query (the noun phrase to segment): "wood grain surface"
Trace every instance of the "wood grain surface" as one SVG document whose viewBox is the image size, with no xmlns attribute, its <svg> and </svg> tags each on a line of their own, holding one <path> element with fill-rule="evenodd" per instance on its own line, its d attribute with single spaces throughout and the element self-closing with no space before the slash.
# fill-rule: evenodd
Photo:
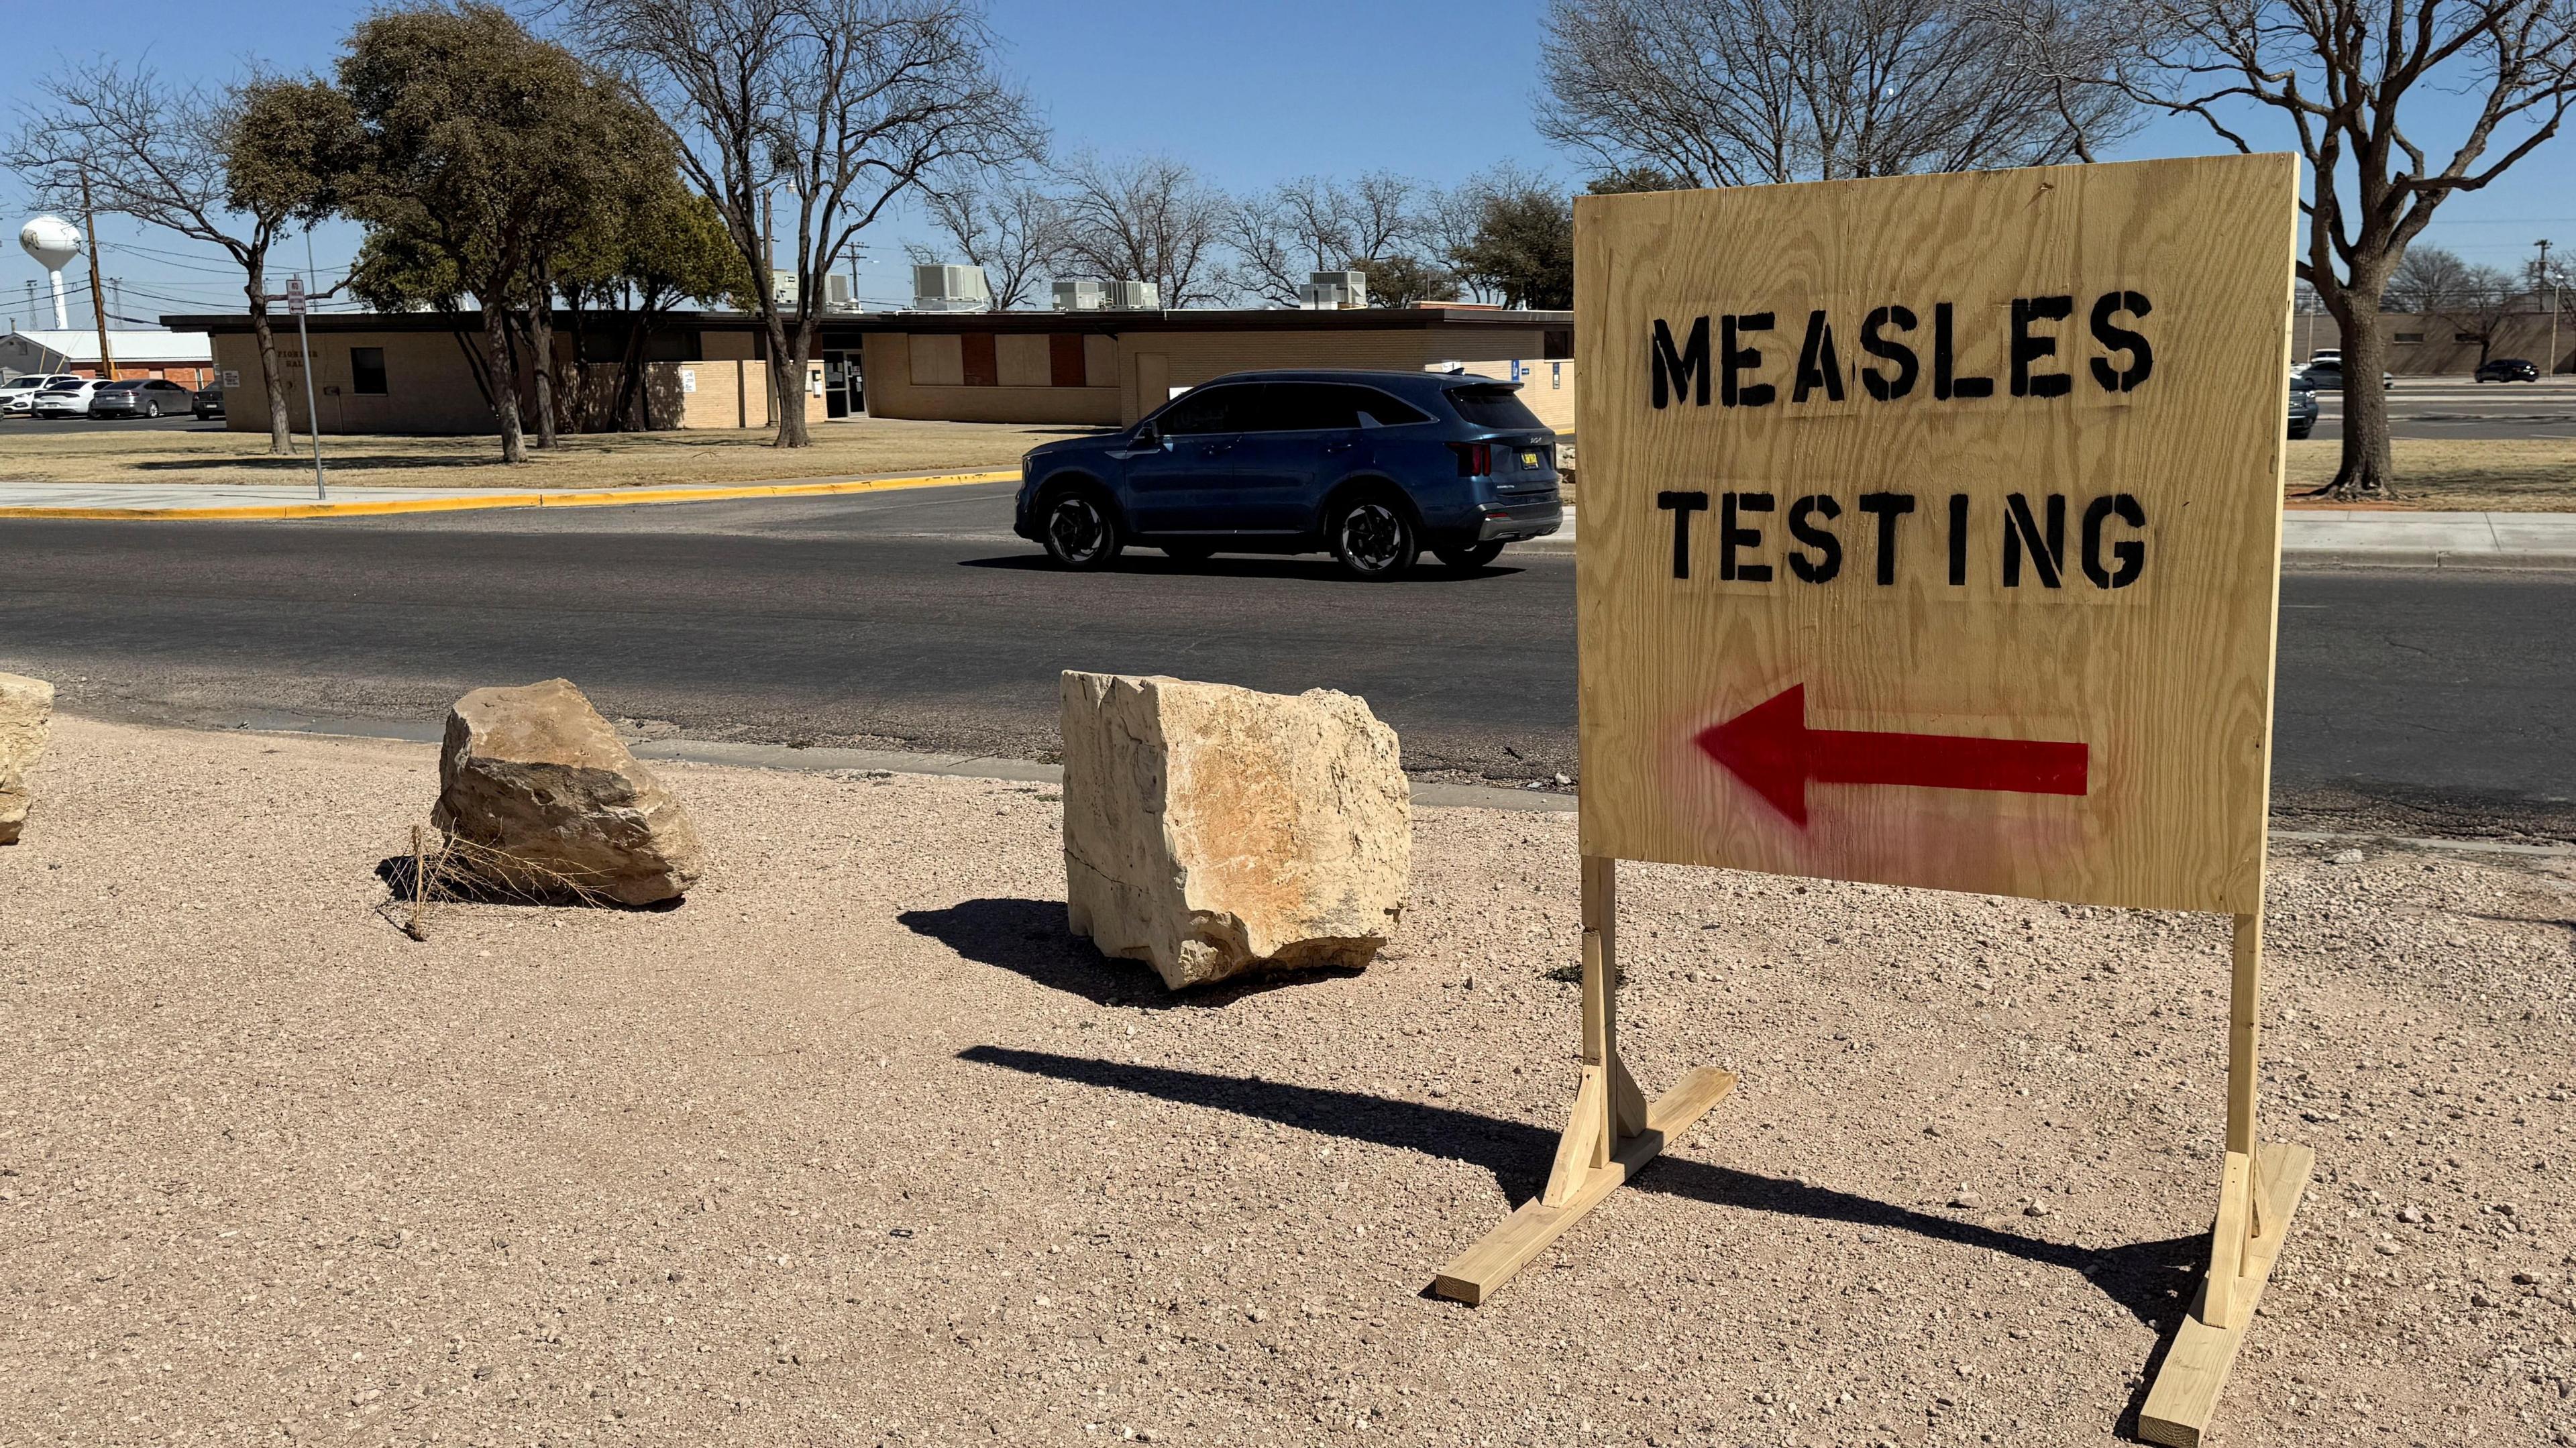
<svg viewBox="0 0 2576 1448">
<path fill-rule="evenodd" d="M 1584 477 L 1579 539 L 1583 853 L 2151 908 L 2258 911 L 2267 803 L 2297 161 L 2264 155 L 1577 199 L 1577 293 Z"/>
</svg>

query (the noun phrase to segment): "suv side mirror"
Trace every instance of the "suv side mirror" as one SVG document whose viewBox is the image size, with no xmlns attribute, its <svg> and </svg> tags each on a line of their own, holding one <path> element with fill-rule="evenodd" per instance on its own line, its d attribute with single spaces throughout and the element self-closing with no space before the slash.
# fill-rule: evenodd
<svg viewBox="0 0 2576 1448">
<path fill-rule="evenodd" d="M 1163 440 L 1157 428 L 1151 422 L 1139 425 L 1135 435 L 1135 446 L 1140 449 L 1160 449 Z"/>
</svg>

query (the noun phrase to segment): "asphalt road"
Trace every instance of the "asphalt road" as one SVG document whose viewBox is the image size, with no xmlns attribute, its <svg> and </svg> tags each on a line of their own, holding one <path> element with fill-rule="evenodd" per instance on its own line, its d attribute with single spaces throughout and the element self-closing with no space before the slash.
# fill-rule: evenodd
<svg viewBox="0 0 2576 1448">
<path fill-rule="evenodd" d="M 2502 439 L 2576 439 L 2576 377 L 2526 384 L 2478 384 L 2464 378 L 2401 378 L 2388 394 L 2392 437 L 2407 439 L 2497 440 Z M 2344 398 L 2338 392 L 2319 393 L 2320 415 L 2313 437 L 2340 440 Z"/>
<path fill-rule="evenodd" d="M 1371 586 L 1342 582 L 1325 560 L 1222 559 L 1191 566 L 1140 553 L 1109 575 L 1063 575 L 1006 532 L 1007 487 L 975 487 L 842 498 L 618 509 L 468 513 L 306 523 L 0 522 L 0 668 L 55 679 L 68 710 L 222 726 L 370 718 L 433 733 L 445 705 L 468 687 L 564 675 L 581 683 L 605 711 L 693 737 L 1049 757 L 1054 747 L 1055 677 L 1062 668 L 1179 674 L 1286 692 L 1327 685 L 1359 693 L 1403 733 L 1409 766 L 1446 777 L 1529 779 L 1576 772 L 1572 560 L 1564 554 L 1510 555 L 1486 573 Z M 2282 611 L 2276 801 L 2290 819 L 2430 833 L 2516 829 L 2576 839 L 2576 757 L 2567 720 L 2576 690 L 2576 574 L 2292 574 Z"/>
</svg>

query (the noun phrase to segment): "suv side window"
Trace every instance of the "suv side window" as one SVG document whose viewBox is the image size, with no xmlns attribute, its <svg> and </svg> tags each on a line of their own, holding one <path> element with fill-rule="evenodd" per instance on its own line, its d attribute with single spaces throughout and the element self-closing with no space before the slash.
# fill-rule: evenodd
<svg viewBox="0 0 2576 1448">
<path fill-rule="evenodd" d="M 1257 387 L 1249 385 L 1234 385 L 1207 389 L 1182 398 L 1165 411 L 1157 421 L 1158 430 L 1166 435 L 1202 435 L 1245 431 L 1251 421 Z"/>
</svg>

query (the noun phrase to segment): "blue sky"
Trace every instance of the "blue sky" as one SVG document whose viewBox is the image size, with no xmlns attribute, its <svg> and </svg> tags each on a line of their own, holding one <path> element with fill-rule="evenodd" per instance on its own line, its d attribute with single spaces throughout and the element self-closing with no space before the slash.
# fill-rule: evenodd
<svg viewBox="0 0 2576 1448">
<path fill-rule="evenodd" d="M 1253 190 L 1295 176 L 1391 169 L 1446 186 L 1503 159 L 1574 178 L 1578 167 L 1537 137 L 1528 120 L 1537 79 L 1540 0 L 1223 0 L 1122 0 L 993 0 L 993 23 L 1008 45 L 1007 63 L 1025 82 L 1053 127 L 1059 149 L 1172 153 L 1229 190 Z M 63 30 L 0 51 L 0 88 L 14 112 L 30 98 L 35 78 L 98 47 L 124 61 L 147 60 L 166 74 L 220 83 L 254 57 L 278 68 L 328 68 L 338 41 L 365 7 L 317 0 L 199 0 L 183 12 L 201 46 L 124 39 L 117 27 Z M 2447 202 L 2428 239 L 2479 262 L 2517 266 L 2541 235 L 2576 253 L 2576 141 L 2561 136 L 2491 189 Z M 112 219 L 104 223 L 108 275 L 126 279 L 128 315 L 239 307 L 238 282 L 227 283 L 219 255 Z M 872 233 L 864 290 L 877 297 L 903 296 L 901 244 L 921 234 L 908 216 Z M 2121 156 L 2184 155 L 2225 149 L 2198 121 L 2165 121 L 2120 147 Z M 24 319 L 27 282 L 42 275 L 13 244 L 0 257 L 0 315 Z M 357 243 L 353 228 L 334 225 L 313 240 L 324 276 L 347 262 Z M 13 234 L 27 199 L 12 178 L 0 178 Z M 2256 134 L 2286 150 L 2290 137 L 2270 128 Z M 287 257 L 300 265 L 303 246 L 290 243 Z"/>
</svg>

